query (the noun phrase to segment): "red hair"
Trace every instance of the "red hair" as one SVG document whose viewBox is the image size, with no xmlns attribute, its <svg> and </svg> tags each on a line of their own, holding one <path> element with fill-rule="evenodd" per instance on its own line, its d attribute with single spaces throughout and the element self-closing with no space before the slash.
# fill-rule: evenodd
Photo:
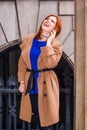
<svg viewBox="0 0 87 130">
<path fill-rule="evenodd" d="M 46 17 L 45 18 L 42 22 L 40 27 L 36 36 L 37 40 L 38 39 L 42 38 L 40 37 L 42 30 L 42 24 L 44 20 L 52 16 L 56 18 L 56 24 L 54 29 L 56 30 L 56 36 L 54 37 L 57 37 L 60 33 L 62 28 L 62 24 L 60 19 L 59 16 L 52 14 L 50 15 L 49 15 Z"/>
</svg>

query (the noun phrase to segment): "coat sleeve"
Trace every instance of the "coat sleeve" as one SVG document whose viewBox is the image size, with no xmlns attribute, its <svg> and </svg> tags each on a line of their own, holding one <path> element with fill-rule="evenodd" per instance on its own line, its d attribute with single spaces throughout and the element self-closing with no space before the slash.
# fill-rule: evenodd
<svg viewBox="0 0 87 130">
<path fill-rule="evenodd" d="M 41 52 L 43 60 L 44 65 L 48 68 L 53 68 L 57 66 L 58 62 L 59 62 L 62 55 L 62 44 L 60 43 L 56 40 L 56 42 L 55 40 L 53 45 L 46 46 L 41 48 Z"/>
<path fill-rule="evenodd" d="M 19 59 L 18 66 L 18 82 L 26 80 L 25 79 L 25 75 L 27 67 L 22 57 L 22 54 Z"/>
<path fill-rule="evenodd" d="M 27 67 L 27 66 L 24 61 L 22 54 L 23 50 L 24 50 L 27 39 L 27 38 L 26 36 L 20 46 L 21 50 L 21 54 L 18 62 L 18 82 L 23 81 L 26 79 L 24 78 L 25 76 L 26 71 Z"/>
</svg>

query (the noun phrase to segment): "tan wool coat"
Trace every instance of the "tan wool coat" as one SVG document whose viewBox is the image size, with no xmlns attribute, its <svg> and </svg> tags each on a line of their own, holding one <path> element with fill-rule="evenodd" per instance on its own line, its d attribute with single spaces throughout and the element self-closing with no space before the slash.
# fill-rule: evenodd
<svg viewBox="0 0 87 130">
<path fill-rule="evenodd" d="M 38 105 L 39 115 L 41 126 L 46 126 L 51 125 L 58 122 L 59 120 L 59 86 L 57 77 L 54 71 L 52 69 L 51 71 L 47 71 L 39 73 L 38 82 Z M 58 63 L 62 55 L 62 47 L 61 43 L 59 43 L 57 39 L 54 39 L 52 42 L 52 44 L 48 46 L 41 47 L 41 52 L 38 59 L 38 69 L 49 68 L 54 68 Z M 28 67 L 30 69 L 31 69 L 30 56 L 30 50 L 32 43 L 32 41 L 36 34 L 28 34 L 24 39 L 21 45 L 20 44 L 21 52 L 21 53 L 18 64 L 18 81 L 25 81 L 27 87 L 27 82 L 30 75 L 30 72 L 26 71 Z M 29 94 L 26 94 L 25 96 L 25 92 L 23 92 L 21 97 L 20 112 L 20 118 L 25 121 L 30 122 L 31 122 L 32 111 L 30 99 Z"/>
</svg>

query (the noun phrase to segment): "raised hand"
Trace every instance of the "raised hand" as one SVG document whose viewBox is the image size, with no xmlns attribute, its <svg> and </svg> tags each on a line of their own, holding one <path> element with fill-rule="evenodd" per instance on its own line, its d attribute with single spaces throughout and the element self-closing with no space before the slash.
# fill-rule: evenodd
<svg viewBox="0 0 87 130">
<path fill-rule="evenodd" d="M 56 34 L 56 30 L 53 30 L 47 40 L 47 45 L 51 45 L 52 40 L 55 38 Z"/>
</svg>

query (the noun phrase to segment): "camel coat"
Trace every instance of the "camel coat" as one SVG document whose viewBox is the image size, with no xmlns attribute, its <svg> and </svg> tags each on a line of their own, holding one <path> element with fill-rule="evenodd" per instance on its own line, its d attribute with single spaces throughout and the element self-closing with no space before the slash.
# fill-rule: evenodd
<svg viewBox="0 0 87 130">
<path fill-rule="evenodd" d="M 39 73 L 38 82 L 38 106 L 40 122 L 42 127 L 45 126 L 51 125 L 58 122 L 59 120 L 59 86 L 57 77 L 54 71 L 52 70 L 50 71 L 48 71 Z M 39 55 L 38 62 L 38 69 L 49 68 L 54 68 L 58 63 L 61 57 L 62 53 L 62 47 L 61 43 L 59 43 L 57 39 L 55 39 L 52 41 L 52 45 L 47 46 L 43 47 L 41 47 L 41 54 Z M 26 71 L 27 68 L 31 69 L 30 58 L 30 50 L 32 43 L 32 41 L 35 36 L 35 34 L 28 34 L 24 39 L 21 45 L 20 44 L 21 52 L 21 53 L 18 64 L 18 81 L 25 81 L 26 86 L 27 86 L 27 82 L 30 75 L 30 74 L 31 73 Z M 25 96 L 25 92 L 23 92 L 21 97 L 20 112 L 20 118 L 25 121 L 30 122 L 31 122 L 32 111 L 30 99 L 29 94 L 26 94 Z"/>
</svg>

